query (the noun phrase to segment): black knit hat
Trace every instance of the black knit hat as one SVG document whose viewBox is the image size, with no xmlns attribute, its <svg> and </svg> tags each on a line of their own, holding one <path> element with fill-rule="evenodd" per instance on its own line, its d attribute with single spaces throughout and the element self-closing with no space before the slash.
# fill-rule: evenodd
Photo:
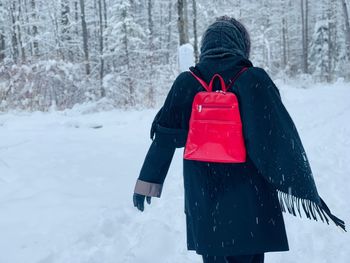
<svg viewBox="0 0 350 263">
<path fill-rule="evenodd" d="M 230 54 L 242 56 L 248 59 L 250 54 L 250 48 L 251 46 L 249 33 L 241 22 L 231 17 L 227 16 L 223 16 L 216 18 L 216 21 L 208 27 L 204 34 L 202 38 L 201 47 L 201 60 L 205 57 L 222 57 Z"/>
<path fill-rule="evenodd" d="M 216 18 L 216 21 L 226 21 L 232 24 L 239 29 L 239 30 L 243 37 L 246 47 L 246 53 L 248 58 L 249 58 L 251 45 L 250 36 L 247 30 L 243 24 L 234 18 L 227 16 L 223 16 Z"/>
</svg>

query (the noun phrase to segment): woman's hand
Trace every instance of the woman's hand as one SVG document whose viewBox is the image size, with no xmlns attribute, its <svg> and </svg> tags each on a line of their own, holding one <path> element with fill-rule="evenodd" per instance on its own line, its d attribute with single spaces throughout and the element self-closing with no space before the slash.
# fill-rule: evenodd
<svg viewBox="0 0 350 263">
<path fill-rule="evenodd" d="M 146 197 L 145 195 L 141 195 L 141 194 L 134 193 L 133 196 L 133 202 L 135 207 L 138 207 L 136 208 L 142 212 L 143 210 L 144 212 L 144 203 L 145 197 L 147 202 L 149 204 L 151 204 L 151 197 L 149 196 Z"/>
</svg>

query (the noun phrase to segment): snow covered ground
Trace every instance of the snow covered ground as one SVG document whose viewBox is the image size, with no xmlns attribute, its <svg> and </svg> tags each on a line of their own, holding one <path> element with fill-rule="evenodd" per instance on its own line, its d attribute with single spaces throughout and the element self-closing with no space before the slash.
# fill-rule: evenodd
<svg viewBox="0 0 350 263">
<path fill-rule="evenodd" d="M 0 115 L 0 263 L 177 263 L 202 262 L 195 253 L 186 251 L 182 177 L 181 151 L 177 151 L 166 181 L 162 199 L 152 199 L 151 207 L 147 205 L 144 213 L 139 212 L 132 206 L 132 194 L 135 181 L 149 145 L 149 127 L 156 110 L 150 110 L 126 112 L 117 110 L 104 112 L 86 113 L 93 110 L 93 106 L 87 106 L 64 112 L 38 113 L 9 113 Z M 349 194 L 350 190 L 350 123 L 350 84 L 338 83 L 330 86 L 316 85 L 308 89 L 290 87 L 279 82 L 283 99 L 298 127 L 312 166 L 319 191 L 334 213 L 349 223 L 350 219 Z M 350 237 L 333 226 L 285 215 L 291 251 L 286 253 L 271 253 L 266 256 L 266 263 L 293 263 L 297 262 L 338 263 L 350 262 Z M 95 129 L 99 124 L 104 127 Z"/>
</svg>

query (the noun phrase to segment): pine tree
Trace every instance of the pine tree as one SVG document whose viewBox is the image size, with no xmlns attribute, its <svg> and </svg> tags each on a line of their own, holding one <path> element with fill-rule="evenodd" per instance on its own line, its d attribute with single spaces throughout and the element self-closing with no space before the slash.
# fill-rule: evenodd
<svg viewBox="0 0 350 263">
<path fill-rule="evenodd" d="M 313 67 L 312 69 L 313 73 L 319 80 L 324 81 L 328 80 L 329 76 L 329 65 L 330 61 L 329 52 L 329 25 L 328 20 L 324 18 L 316 23 L 311 45 L 310 61 L 313 61 Z"/>
<path fill-rule="evenodd" d="M 112 8 L 112 14 L 109 20 L 110 22 L 108 29 L 109 39 L 108 45 L 110 49 L 110 54 L 108 55 L 113 61 L 115 71 L 119 76 L 115 81 L 120 90 L 112 91 L 115 96 L 120 98 L 119 102 L 123 105 L 130 105 L 132 106 L 136 104 L 136 99 L 135 88 L 137 84 L 133 76 L 139 76 L 137 70 L 138 70 L 137 66 L 141 57 L 140 56 L 143 50 L 146 36 L 142 27 L 136 22 L 132 12 L 133 4 L 131 1 L 127 1 L 119 0 Z"/>
</svg>

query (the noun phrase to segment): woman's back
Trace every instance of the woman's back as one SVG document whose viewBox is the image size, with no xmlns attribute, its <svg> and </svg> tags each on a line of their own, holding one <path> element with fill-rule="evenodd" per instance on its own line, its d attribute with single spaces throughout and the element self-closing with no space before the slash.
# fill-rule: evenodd
<svg viewBox="0 0 350 263">
<path fill-rule="evenodd" d="M 281 210 L 297 215 L 304 211 L 307 217 L 329 221 L 329 218 L 337 225 L 345 229 L 344 222 L 333 215 L 323 200 L 319 197 L 309 164 L 300 138 L 293 122 L 282 102 L 278 89 L 268 75 L 263 69 L 254 67 L 248 59 L 250 44 L 246 32 L 238 22 L 223 17 L 209 27 L 203 36 L 200 61 L 191 71 L 208 83 L 215 74 L 220 74 L 229 86 L 231 80 L 244 66 L 249 68 L 237 79 L 229 90 L 238 97 L 244 141 L 247 152 L 247 162 L 226 164 L 188 160 L 183 160 L 184 171 L 185 207 L 187 231 L 187 248 L 205 256 L 204 260 L 213 256 L 223 256 L 252 255 L 247 258 L 263 259 L 262 253 L 270 251 L 284 251 L 289 249 Z M 188 133 L 193 99 L 196 94 L 204 89 L 190 72 L 183 72 L 176 79 L 163 106 L 155 118 L 151 130 L 152 144 L 148 152 L 135 188 L 136 200 L 134 205 L 143 208 L 144 196 L 160 196 L 163 184 L 175 150 L 185 146 Z"/>
</svg>

